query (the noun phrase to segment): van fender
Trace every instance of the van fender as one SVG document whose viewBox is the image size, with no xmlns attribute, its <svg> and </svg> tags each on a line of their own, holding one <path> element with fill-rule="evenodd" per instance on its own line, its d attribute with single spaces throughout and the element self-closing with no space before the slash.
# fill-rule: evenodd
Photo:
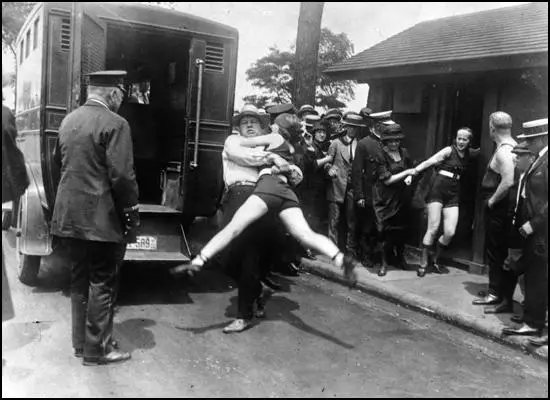
<svg viewBox="0 0 550 400">
<path fill-rule="evenodd" d="M 20 199 L 17 212 L 18 228 L 18 250 L 23 254 L 37 256 L 46 256 L 52 254 L 52 237 L 50 233 L 49 225 L 46 219 L 45 209 L 47 209 L 44 186 L 38 170 L 39 165 L 26 164 L 30 183 L 27 189 Z"/>
</svg>

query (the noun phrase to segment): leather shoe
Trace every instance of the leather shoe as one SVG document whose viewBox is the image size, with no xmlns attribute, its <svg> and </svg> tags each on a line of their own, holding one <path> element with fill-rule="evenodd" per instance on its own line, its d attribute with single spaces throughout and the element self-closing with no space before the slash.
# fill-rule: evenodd
<svg viewBox="0 0 550 400">
<path fill-rule="evenodd" d="M 503 328 L 502 333 L 504 335 L 515 335 L 532 336 L 536 336 L 536 335 L 540 336 L 542 332 L 541 329 L 539 329 L 532 327 L 525 323 L 520 327 L 518 328 L 507 327 Z"/>
<path fill-rule="evenodd" d="M 235 319 L 231 324 L 227 326 L 223 329 L 223 333 L 229 334 L 230 333 L 238 333 L 243 331 L 247 329 L 252 326 L 252 320 L 242 319 L 238 318 L 240 319 Z"/>
<path fill-rule="evenodd" d="M 278 283 L 277 283 L 271 279 L 272 278 L 266 276 L 266 277 L 261 278 L 261 282 L 270 288 L 274 290 L 279 291 L 283 290 L 283 287 Z"/>
<path fill-rule="evenodd" d="M 122 362 L 129 360 L 131 357 L 130 353 L 113 350 L 103 356 L 97 357 L 88 357 L 84 356 L 83 361 L 83 365 L 88 366 L 93 366 L 110 364 Z"/>
<path fill-rule="evenodd" d="M 379 270 L 378 271 L 378 276 L 382 277 L 386 275 L 387 273 L 387 267 L 385 266 L 381 266 Z"/>
<path fill-rule="evenodd" d="M 482 298 L 473 300 L 472 304 L 475 305 L 496 305 L 500 303 L 501 301 L 498 297 L 492 294 L 488 294 L 488 295 Z"/>
<path fill-rule="evenodd" d="M 541 337 L 533 337 L 528 339 L 528 340 L 533 346 L 537 346 L 537 347 L 541 346 L 548 345 L 548 335 L 545 335 Z"/>
<path fill-rule="evenodd" d="M 513 315 L 510 319 L 512 322 L 520 324 L 524 322 L 523 317 L 524 316 L 520 315 L 516 314 L 517 315 Z"/>
<path fill-rule="evenodd" d="M 513 311 L 513 306 L 509 304 L 509 303 L 505 301 L 497 305 L 485 307 L 484 309 L 484 313 L 487 314 L 495 314 L 508 313 L 512 313 Z"/>
<path fill-rule="evenodd" d="M 418 267 L 417 274 L 417 276 L 422 278 L 425 277 L 425 276 L 427 272 L 427 268 L 425 267 Z"/>
<path fill-rule="evenodd" d="M 84 356 L 84 349 L 82 348 L 74 348 L 74 356 L 77 358 L 83 358 Z"/>
</svg>

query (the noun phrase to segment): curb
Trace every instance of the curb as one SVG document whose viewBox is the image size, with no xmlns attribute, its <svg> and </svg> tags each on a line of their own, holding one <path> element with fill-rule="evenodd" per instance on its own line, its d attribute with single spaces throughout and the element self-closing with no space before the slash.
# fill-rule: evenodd
<svg viewBox="0 0 550 400">
<path fill-rule="evenodd" d="M 467 315 L 462 314 L 453 309 L 442 305 L 434 301 L 420 296 L 390 288 L 382 282 L 375 280 L 366 281 L 360 277 L 355 288 L 362 291 L 376 296 L 385 300 L 393 302 L 451 324 L 475 334 L 488 338 L 512 348 L 520 350 L 525 353 L 530 354 L 541 360 L 548 361 L 548 351 L 539 351 L 544 350 L 526 344 L 526 341 L 514 336 L 502 337 L 500 328 L 490 327 Z M 302 269 L 313 274 L 336 282 L 347 286 L 341 274 L 332 267 L 320 261 L 316 261 L 303 258 L 301 264 Z"/>
</svg>

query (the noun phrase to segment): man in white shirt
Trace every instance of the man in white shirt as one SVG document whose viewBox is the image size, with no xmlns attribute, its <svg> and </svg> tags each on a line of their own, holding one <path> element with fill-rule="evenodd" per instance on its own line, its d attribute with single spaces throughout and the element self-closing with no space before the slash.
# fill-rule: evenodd
<svg viewBox="0 0 550 400">
<path fill-rule="evenodd" d="M 259 136 L 267 132 L 269 121 L 268 116 L 259 112 L 253 105 L 245 105 L 239 114 L 235 115 L 233 119 L 233 126 L 239 129 L 226 139 L 222 155 L 223 159 L 223 172 L 226 189 L 221 204 L 224 226 L 230 221 L 235 213 L 251 194 L 259 177 L 259 168 L 268 165 L 272 165 L 277 156 L 260 148 L 241 147 L 240 142 L 243 137 Z M 262 285 L 260 280 L 271 262 L 265 243 L 269 243 L 268 236 L 274 231 L 270 227 L 272 222 L 267 215 L 245 230 L 231 245 L 224 258 L 228 274 L 238 283 L 238 317 L 224 329 L 224 333 L 240 332 L 251 326 L 253 317 L 261 318 L 265 316 L 262 295 Z M 301 180 L 301 170 L 291 165 L 297 180 Z M 254 314 L 254 305 L 258 308 Z M 285 161 L 279 158 L 279 162 Z"/>
</svg>

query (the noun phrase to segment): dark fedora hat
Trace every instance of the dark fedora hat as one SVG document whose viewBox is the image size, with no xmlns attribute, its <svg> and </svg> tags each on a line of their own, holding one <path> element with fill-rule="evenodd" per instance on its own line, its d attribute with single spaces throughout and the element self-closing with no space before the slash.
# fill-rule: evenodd
<svg viewBox="0 0 550 400">
<path fill-rule="evenodd" d="M 307 105 L 302 105 L 298 111 L 297 114 L 298 117 L 301 118 L 305 115 L 309 114 L 318 115 L 318 113 L 314 108 L 313 106 L 306 104 Z"/>
<path fill-rule="evenodd" d="M 394 124 L 384 124 L 383 127 L 382 133 L 380 138 L 382 141 L 393 140 L 402 140 L 404 137 L 401 126 L 396 123 L 392 123 Z"/>
</svg>

